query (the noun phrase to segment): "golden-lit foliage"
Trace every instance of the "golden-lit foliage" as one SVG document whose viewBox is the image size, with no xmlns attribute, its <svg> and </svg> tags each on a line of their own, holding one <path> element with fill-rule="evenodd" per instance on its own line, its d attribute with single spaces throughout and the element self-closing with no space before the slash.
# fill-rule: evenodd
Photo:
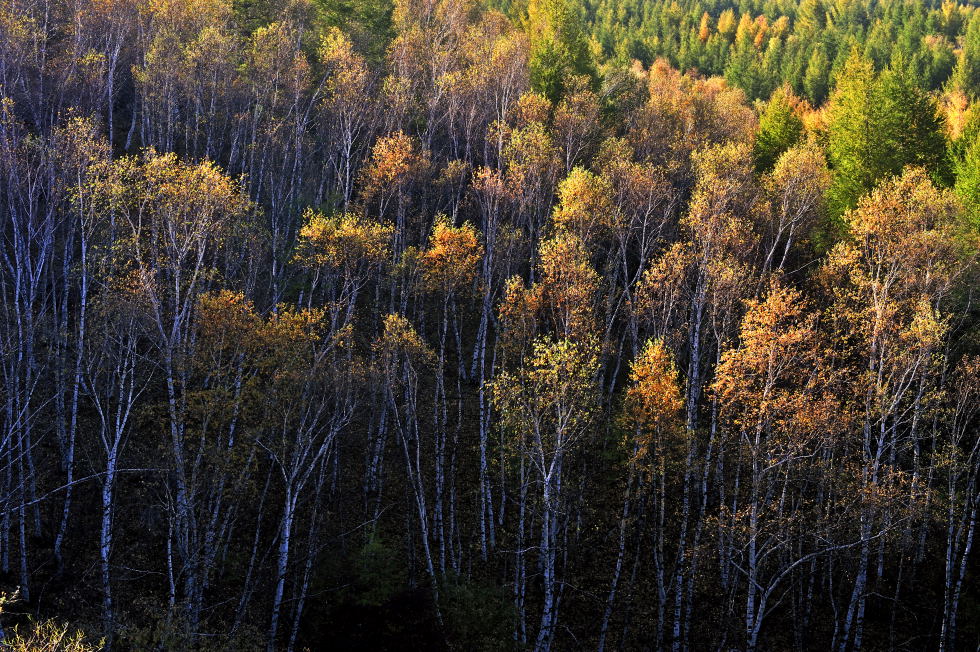
<svg viewBox="0 0 980 652">
<path fill-rule="evenodd" d="M 699 25 L 698 36 L 699 40 L 703 43 L 707 41 L 711 33 L 710 22 L 711 18 L 708 12 L 703 12 Z"/>
<path fill-rule="evenodd" d="M 235 366 L 241 363 L 240 355 L 245 355 L 248 362 L 278 373 L 289 374 L 290 370 L 302 372 L 296 364 L 301 359 L 313 360 L 315 349 L 327 335 L 323 309 L 299 309 L 281 305 L 264 317 L 257 311 L 254 305 L 241 294 L 224 290 L 200 295 L 195 310 L 195 326 L 199 340 L 203 369 L 212 374 L 219 372 L 224 365 Z"/>
<path fill-rule="evenodd" d="M 757 210 L 757 188 L 753 181 L 750 147 L 744 144 L 726 143 L 705 148 L 696 152 L 692 159 L 695 176 L 695 185 L 688 214 L 704 213 L 714 215 L 721 215 L 727 213 L 739 213 L 738 218 L 751 218 L 753 210 Z"/>
<path fill-rule="evenodd" d="M 382 366 L 382 373 L 392 379 L 397 372 L 396 366 L 403 360 L 408 360 L 418 364 L 426 364 L 431 362 L 433 358 L 433 353 L 409 321 L 402 315 L 395 313 L 389 313 L 384 319 L 382 327 L 382 333 L 372 346 Z"/>
<path fill-rule="evenodd" d="M 69 199 L 76 210 L 85 217 L 87 227 L 92 228 L 98 216 L 88 201 L 103 187 L 113 170 L 109 143 L 98 135 L 97 125 L 91 119 L 71 117 L 63 127 L 58 129 L 54 135 L 57 146 L 57 162 L 72 178 L 67 191 Z"/>
<path fill-rule="evenodd" d="M 885 182 L 845 216 L 850 237 L 832 250 L 822 271 L 822 281 L 829 285 L 841 306 L 840 317 L 852 320 L 852 332 L 861 333 L 869 345 L 884 338 L 899 337 L 906 341 L 903 348 L 915 341 L 928 348 L 937 341 L 932 332 L 942 328 L 943 318 L 936 314 L 976 251 L 975 237 L 963 231 L 958 203 L 950 192 L 936 188 L 921 169 L 908 169 L 903 175 Z"/>
<path fill-rule="evenodd" d="M 304 224 L 298 235 L 296 261 L 304 267 L 312 269 L 327 267 L 350 274 L 360 265 L 380 265 L 390 260 L 393 225 L 374 221 L 354 213 L 345 213 L 328 216 L 308 209 L 304 217 Z"/>
<path fill-rule="evenodd" d="M 686 243 L 675 243 L 650 265 L 641 278 L 637 287 L 632 308 L 637 317 L 641 322 L 650 326 L 657 337 L 666 338 L 675 335 L 672 330 L 679 307 L 685 299 L 687 277 L 693 262 L 693 252 Z"/>
<path fill-rule="evenodd" d="M 372 152 L 371 165 L 367 168 L 366 177 L 369 188 L 377 189 L 383 186 L 401 183 L 413 173 L 425 166 L 427 162 L 423 155 L 418 152 L 415 144 L 410 137 L 401 132 L 396 133 L 378 140 Z"/>
<path fill-rule="evenodd" d="M 263 316 L 243 294 L 222 290 L 200 294 L 195 309 L 195 371 L 207 379 L 205 387 L 192 393 L 193 407 L 208 417 L 212 430 L 222 423 L 226 428 L 237 419 L 259 419 L 264 410 L 275 409 L 274 403 L 296 396 L 309 383 L 328 382 L 336 389 L 345 384 L 332 378 L 331 355 L 348 348 L 350 335 L 348 325 L 332 332 L 325 311 L 319 308 L 299 308 L 283 305 Z M 344 373 L 348 381 L 359 374 L 358 360 L 343 357 Z M 214 454 L 231 455 L 219 447 Z"/>
<path fill-rule="evenodd" d="M 540 259 L 542 306 L 553 318 L 556 331 L 563 337 L 582 342 L 591 336 L 595 323 L 599 286 L 599 277 L 590 263 L 588 252 L 583 242 L 576 236 L 566 233 L 560 233 L 541 244 Z"/>
<path fill-rule="evenodd" d="M 234 355 L 242 347 L 248 347 L 259 329 L 260 319 L 252 303 L 241 292 L 221 291 L 203 293 L 198 299 L 195 311 L 197 333 L 202 343 L 202 353 L 208 356 L 206 360 L 202 360 L 208 369 L 217 369 L 220 364 L 231 362 Z"/>
<path fill-rule="evenodd" d="M 311 82 L 310 64 L 304 52 L 296 47 L 297 35 L 294 26 L 287 22 L 275 22 L 259 28 L 253 33 L 247 48 L 247 79 L 256 91 L 260 93 L 281 88 L 285 91 L 285 100 L 297 97 L 307 89 Z"/>
<path fill-rule="evenodd" d="M 0 0 L 0 461 L 0 547 L 7 584 L 32 587 L 31 608 L 102 628 L 113 648 L 304 648 L 324 631 L 353 647 L 398 647 L 388 616 L 405 601 L 415 647 L 560 650 L 588 647 L 717 649 L 852 648 L 892 639 L 952 650 L 972 639 L 977 625 L 952 622 L 976 602 L 971 551 L 980 471 L 974 197 L 980 11 L 951 1 L 932 7 L 846 0 L 706 7 L 667 2 L 542 0 L 500 10 L 472 0 L 319 1 L 87 0 L 59 3 Z M 23 621 L 5 640 L 17 649 L 88 649 L 61 626 Z M 846 211 L 834 200 L 852 144 L 889 164 L 860 180 Z M 846 86 L 867 86 L 840 109 Z"/>
<path fill-rule="evenodd" d="M 629 419 L 637 426 L 635 459 L 639 461 L 647 459 L 663 431 L 680 428 L 679 416 L 683 405 L 679 374 L 672 355 L 661 340 L 647 340 L 643 348 L 631 364 L 629 378 L 630 384 L 626 392 L 626 411 Z"/>
<path fill-rule="evenodd" d="M 514 128 L 504 125 L 497 125 L 501 130 L 500 137 L 503 144 L 502 157 L 505 163 L 505 182 L 516 196 L 525 210 L 533 210 L 545 194 L 551 192 L 560 168 L 560 156 L 550 131 L 544 123 L 535 120 L 527 122 L 526 126 Z"/>
<path fill-rule="evenodd" d="M 354 95 L 365 91 L 368 83 L 369 71 L 363 57 L 356 52 L 350 39 L 337 27 L 328 30 L 322 37 L 318 51 L 318 57 L 321 64 L 328 68 L 330 73 L 326 81 L 325 93 L 327 102 L 338 103 L 348 99 L 356 99 L 356 97 L 345 97 L 345 95 Z M 360 106 L 361 111 L 367 107 Z"/>
<path fill-rule="evenodd" d="M 700 79 L 690 75 L 680 73 L 662 61 L 656 61 L 646 74 L 650 100 L 636 113 L 636 123 L 630 131 L 629 139 L 640 156 L 666 168 L 670 173 L 685 176 L 690 173 L 689 162 L 692 152 L 710 145 L 725 143 L 749 143 L 757 121 L 754 112 L 745 107 L 743 91 L 728 86 L 722 78 Z"/>
<path fill-rule="evenodd" d="M 472 282 L 483 253 L 483 248 L 479 241 L 476 230 L 471 224 L 467 223 L 459 227 L 453 227 L 445 216 L 438 216 L 434 224 L 428 247 L 421 255 L 424 279 L 429 288 L 445 292 L 458 290 Z"/>
<path fill-rule="evenodd" d="M 555 108 L 553 122 L 556 134 L 556 140 L 561 146 L 564 152 L 565 168 L 567 170 L 590 154 L 598 143 L 601 128 L 599 100 L 589 88 L 587 78 L 578 77 L 574 85 Z"/>
<path fill-rule="evenodd" d="M 592 242 L 595 237 L 615 229 L 619 221 L 618 211 L 613 203 L 613 186 L 606 178 L 594 174 L 580 167 L 575 167 L 559 185 L 558 190 L 559 202 L 553 214 L 553 222 L 558 229 L 574 233 L 586 243 Z"/>
<path fill-rule="evenodd" d="M 502 424 L 517 436 L 518 446 L 530 450 L 533 460 L 542 474 L 550 472 L 544 467 L 555 456 L 565 452 L 582 438 L 595 415 L 595 377 L 599 362 L 593 344 L 538 338 L 533 341 L 528 357 L 517 371 L 500 373 L 491 383 L 491 393 L 494 402 L 501 415 Z"/>
<path fill-rule="evenodd" d="M 968 97 L 960 89 L 953 89 L 942 95 L 939 107 L 945 118 L 945 124 L 948 130 L 947 135 L 951 142 L 961 137 L 964 128 L 968 123 L 972 115 L 976 110 L 975 105 L 971 104 Z"/>
<path fill-rule="evenodd" d="M 832 378 L 826 377 L 830 370 L 824 361 L 821 341 L 816 328 L 817 317 L 797 290 L 773 283 L 763 300 L 748 300 L 746 313 L 741 324 L 738 346 L 723 353 L 713 387 L 723 411 L 738 431 L 748 432 L 758 447 L 762 433 L 774 439 L 767 445 L 777 448 L 797 449 L 804 446 L 811 436 L 828 436 L 844 426 L 844 418 L 833 392 Z"/>
<path fill-rule="evenodd" d="M 600 147 L 596 158 L 601 176 L 611 187 L 615 216 L 613 233 L 615 237 L 625 244 L 636 237 L 640 255 L 646 258 L 650 253 L 649 248 L 659 241 L 666 231 L 673 227 L 680 198 L 679 193 L 664 170 L 650 163 L 634 159 L 634 153 L 627 140 L 622 138 L 608 138 Z"/>
<path fill-rule="evenodd" d="M 761 202 L 752 180 L 750 151 L 747 146 L 730 144 L 708 148 L 699 152 L 694 158 L 696 185 L 682 223 L 701 254 L 714 258 L 731 256 L 736 260 L 743 259 L 743 252 L 749 251 L 755 243 L 756 235 L 753 229 L 753 222 L 761 220 L 765 215 L 766 206 Z"/>
<path fill-rule="evenodd" d="M 94 644 L 87 642 L 84 632 L 77 630 L 69 631 L 69 624 L 60 624 L 52 620 L 32 621 L 25 626 L 13 626 L 11 635 L 5 639 L 5 645 L 12 652 L 93 652 L 102 648 L 100 644 Z"/>
<path fill-rule="evenodd" d="M 537 331 L 537 324 L 538 314 L 542 306 L 541 286 L 535 286 L 527 288 L 520 277 L 513 276 L 506 281 L 498 313 L 506 337 L 505 342 L 513 342 L 520 346 L 530 342 Z"/>
<path fill-rule="evenodd" d="M 277 378 L 285 380 L 288 374 L 295 374 L 304 377 L 310 370 L 309 365 L 290 365 L 288 361 L 300 359 L 315 362 L 319 355 L 318 344 L 325 341 L 326 328 L 323 309 L 302 309 L 279 305 L 276 310 L 270 313 L 259 330 L 259 335 L 264 346 L 266 354 L 270 356 L 270 363 L 276 370 Z"/>
<path fill-rule="evenodd" d="M 780 156 L 773 171 L 766 175 L 763 182 L 772 204 L 771 217 L 765 224 L 763 235 L 767 258 L 766 262 L 770 268 L 782 268 L 793 249 L 800 250 L 808 244 L 826 214 L 825 195 L 831 183 L 831 177 L 822 151 L 812 140 L 802 145 L 789 149 Z"/>
<path fill-rule="evenodd" d="M 231 28 L 232 7 L 230 2 L 207 0 L 153 0 L 139 4 L 139 12 L 156 27 L 146 53 L 138 67 L 134 67 L 134 77 L 147 101 L 147 109 L 168 139 L 173 137 L 174 119 L 176 112 L 190 108 L 174 91 L 180 90 L 187 95 L 197 95 L 204 101 L 219 101 L 219 96 L 227 92 L 235 75 L 236 53 L 241 47 Z M 105 9 L 114 13 L 127 10 L 121 3 L 112 2 Z"/>
<path fill-rule="evenodd" d="M 251 211 L 252 205 L 239 184 L 225 174 L 213 163 L 188 164 L 181 161 L 173 154 L 158 154 L 149 150 L 141 157 L 129 157 L 116 160 L 112 178 L 108 179 L 105 187 L 92 189 L 97 193 L 105 196 L 112 208 L 130 215 L 134 230 L 143 231 L 152 228 L 154 234 L 168 235 L 165 246 L 183 255 L 183 248 L 196 239 L 209 239 L 220 240 L 234 232 L 239 226 L 235 220 Z"/>
<path fill-rule="evenodd" d="M 515 125 L 519 128 L 524 128 L 533 123 L 546 124 L 552 110 L 552 106 L 549 100 L 539 93 L 528 91 L 520 96 L 513 108 L 511 117 Z"/>
<path fill-rule="evenodd" d="M 909 169 L 900 177 L 885 182 L 871 194 L 859 202 L 859 206 L 845 217 L 852 240 L 864 259 L 877 266 L 900 263 L 903 268 L 916 275 L 902 280 L 915 283 L 907 289 L 926 292 L 949 281 L 960 261 L 958 255 L 970 252 L 961 247 L 972 247 L 975 243 L 957 238 L 959 208 L 952 194 L 936 188 L 922 169 Z"/>
<path fill-rule="evenodd" d="M 430 166 L 429 152 L 422 150 L 416 140 L 399 131 L 377 140 L 372 150 L 370 159 L 363 172 L 364 194 L 368 198 L 382 196 L 382 207 L 387 204 L 385 198 L 396 192 L 428 171 Z"/>
<path fill-rule="evenodd" d="M 203 26 L 216 24 L 228 19 L 231 15 L 232 8 L 231 3 L 224 0 L 145 0 L 142 9 L 156 19 L 165 21 L 169 24 L 183 26 L 188 25 Z"/>
<path fill-rule="evenodd" d="M 227 176 L 214 163 L 189 164 L 181 161 L 173 154 L 157 154 L 151 150 L 138 157 L 118 158 L 105 176 L 91 179 L 85 191 L 90 200 L 108 215 L 121 216 L 126 229 L 119 234 L 122 243 L 111 252 L 120 266 L 116 273 L 139 281 L 132 289 L 147 293 L 146 297 L 159 311 L 162 301 L 185 301 L 192 286 L 211 276 L 213 267 L 209 267 L 232 241 L 247 242 L 255 228 L 249 219 L 254 213 L 254 207 L 239 183 Z"/>
<path fill-rule="evenodd" d="M 255 414 L 256 398 L 267 392 L 255 378 L 263 364 L 263 320 L 253 305 L 242 293 L 223 290 L 215 292 L 205 292 L 198 297 L 194 317 L 195 351 L 189 370 L 205 380 L 202 387 L 187 391 L 189 411 L 201 417 L 201 443 L 212 457 L 214 465 L 223 467 L 244 463 L 240 453 L 228 450 L 223 441 L 228 428 L 242 412 L 243 404 L 247 404 L 249 417 Z"/>
</svg>

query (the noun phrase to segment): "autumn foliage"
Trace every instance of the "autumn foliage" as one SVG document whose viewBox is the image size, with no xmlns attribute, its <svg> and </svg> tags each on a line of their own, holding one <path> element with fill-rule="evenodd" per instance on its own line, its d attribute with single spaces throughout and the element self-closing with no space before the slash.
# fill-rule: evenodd
<svg viewBox="0 0 980 652">
<path fill-rule="evenodd" d="M 484 3 L 465 0 L 50 0 L 0 0 L 0 597 L 0 646 L 21 649 L 211 650 L 400 649 L 450 650 L 967 649 L 980 635 L 976 517 L 980 508 L 980 325 L 975 308 L 980 207 L 980 12 L 969 3 L 660 1 Z"/>
</svg>

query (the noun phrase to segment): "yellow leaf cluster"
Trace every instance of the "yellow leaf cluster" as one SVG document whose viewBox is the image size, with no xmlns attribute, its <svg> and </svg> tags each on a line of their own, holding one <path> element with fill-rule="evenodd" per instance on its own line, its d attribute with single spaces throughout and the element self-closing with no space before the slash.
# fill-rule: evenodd
<svg viewBox="0 0 980 652">
<path fill-rule="evenodd" d="M 479 241 L 476 230 L 471 223 L 466 223 L 459 227 L 453 227 L 445 216 L 439 216 L 435 222 L 428 247 L 420 256 L 426 285 L 431 289 L 446 292 L 462 288 L 473 280 L 477 266 L 482 258 L 483 248 Z"/>
<path fill-rule="evenodd" d="M 647 456 L 652 442 L 651 437 L 655 431 L 673 424 L 683 404 L 677 369 L 672 357 L 662 340 L 647 340 L 643 349 L 631 365 L 630 376 L 630 386 L 627 391 L 627 410 L 631 417 L 641 428 L 641 433 L 638 439 L 636 458 L 641 459 Z"/>
<path fill-rule="evenodd" d="M 296 259 L 299 264 L 309 269 L 328 267 L 338 270 L 352 271 L 358 264 L 381 265 L 391 257 L 391 241 L 394 229 L 391 224 L 374 221 L 354 213 L 344 213 L 332 216 L 326 216 L 309 208 L 304 217 L 304 225 L 299 231 Z"/>
<path fill-rule="evenodd" d="M 618 212 L 613 202 L 613 190 L 611 182 L 603 176 L 597 175 L 577 166 L 558 186 L 559 202 L 553 214 L 553 220 L 556 227 L 567 230 L 579 236 L 584 242 L 590 242 L 597 234 L 609 231 L 615 228 L 619 221 Z"/>
<path fill-rule="evenodd" d="M 430 163 L 428 153 L 418 148 L 412 138 L 401 131 L 397 131 L 388 136 L 379 138 L 373 148 L 370 160 L 364 171 L 365 185 L 365 194 L 371 196 L 389 187 L 402 185 L 407 182 L 415 175 L 428 168 Z"/>
</svg>

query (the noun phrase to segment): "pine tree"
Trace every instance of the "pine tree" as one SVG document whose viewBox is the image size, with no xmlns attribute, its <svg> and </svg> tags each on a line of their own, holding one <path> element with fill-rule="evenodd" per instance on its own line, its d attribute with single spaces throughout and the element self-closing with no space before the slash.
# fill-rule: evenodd
<svg viewBox="0 0 980 652">
<path fill-rule="evenodd" d="M 964 206 L 967 218 L 972 222 L 975 227 L 980 227 L 980 110 L 973 109 L 960 136 L 952 146 L 953 170 L 955 177 L 954 190 Z"/>
<path fill-rule="evenodd" d="M 974 12 L 974 16 L 970 21 L 963 39 L 963 44 L 952 78 L 953 85 L 970 96 L 975 98 L 980 97 L 980 12 Z"/>
<path fill-rule="evenodd" d="M 906 59 L 899 57 L 880 77 L 877 106 L 881 112 L 881 124 L 878 129 L 891 160 L 887 165 L 889 173 L 898 174 L 905 165 L 921 166 L 926 168 L 937 183 L 947 184 L 950 180 L 946 156 L 946 144 L 943 125 L 935 100 L 920 88 Z"/>
<path fill-rule="evenodd" d="M 830 64 L 823 48 L 818 46 L 808 60 L 804 75 L 803 86 L 809 100 L 816 105 L 822 103 L 827 97 L 829 85 L 828 80 Z"/>
<path fill-rule="evenodd" d="M 585 76 L 594 84 L 598 78 L 582 20 L 573 6 L 566 0 L 532 0 L 529 4 L 525 24 L 530 40 L 529 74 L 532 89 L 543 94 L 555 104 L 562 98 L 573 76 Z"/>
<path fill-rule="evenodd" d="M 837 217 L 846 210 L 855 206 L 859 197 L 872 188 L 877 180 L 887 171 L 888 152 L 879 129 L 881 113 L 877 103 L 877 81 L 870 61 L 861 57 L 854 48 L 837 82 L 837 87 L 831 100 L 829 110 L 828 157 L 834 172 L 834 181 L 830 191 L 830 209 Z"/>
<path fill-rule="evenodd" d="M 803 132 L 803 122 L 793 109 L 798 100 L 788 86 L 783 86 L 775 92 L 765 105 L 760 115 L 757 135 L 753 153 L 758 171 L 770 170 L 781 154 L 799 142 Z"/>
</svg>

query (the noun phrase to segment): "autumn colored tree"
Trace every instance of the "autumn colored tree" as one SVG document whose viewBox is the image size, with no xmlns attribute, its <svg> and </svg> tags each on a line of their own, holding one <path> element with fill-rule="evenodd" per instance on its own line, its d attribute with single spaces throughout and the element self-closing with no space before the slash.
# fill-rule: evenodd
<svg viewBox="0 0 980 652">
<path fill-rule="evenodd" d="M 557 624 L 560 600 L 557 563 L 561 529 L 560 514 L 565 459 L 585 436 L 594 413 L 594 386 L 597 358 L 593 345 L 587 343 L 579 344 L 565 339 L 552 341 L 542 339 L 535 341 L 526 364 L 515 373 L 504 372 L 494 380 L 493 395 L 504 425 L 513 432 L 515 448 L 536 473 L 541 483 L 541 528 L 539 548 L 543 577 L 542 613 L 534 644 L 536 650 L 551 650 Z M 523 603 L 523 594 L 518 601 Z"/>
<path fill-rule="evenodd" d="M 558 205 L 553 216 L 553 223 L 560 229 L 564 229 L 576 234 L 586 243 L 593 243 L 600 235 L 613 232 L 619 221 L 616 208 L 613 203 L 613 192 L 611 183 L 606 179 L 591 173 L 582 168 L 575 168 L 558 186 Z"/>
<path fill-rule="evenodd" d="M 693 182 L 691 156 L 696 150 L 712 145 L 727 143 L 744 143 L 750 140 L 756 121 L 753 113 L 744 104 L 744 95 L 740 89 L 730 87 L 720 78 L 701 79 L 689 74 L 682 74 L 663 61 L 659 61 L 643 74 L 648 87 L 648 101 L 630 117 L 632 125 L 627 135 L 641 160 L 648 160 L 665 169 L 675 184 L 688 188 Z"/>
<path fill-rule="evenodd" d="M 779 593 L 802 564 L 830 551 L 822 533 L 829 525 L 809 522 L 806 513 L 797 513 L 786 507 L 787 493 L 806 490 L 805 484 L 790 488 L 791 474 L 804 482 L 821 479 L 822 470 L 806 468 L 813 452 L 832 446 L 835 430 L 842 427 L 842 410 L 834 394 L 834 376 L 820 356 L 824 355 L 816 326 L 817 315 L 810 313 L 798 292 L 773 283 L 763 301 L 749 301 L 742 323 L 738 346 L 723 353 L 712 390 L 718 393 L 722 419 L 730 429 L 727 444 L 744 451 L 747 463 L 744 497 L 734 488 L 732 503 L 721 515 L 723 582 L 744 583 L 745 649 L 755 650 L 770 598 L 779 600 Z M 780 564 L 770 563 L 771 558 L 781 558 Z"/>
<path fill-rule="evenodd" d="M 459 332 L 459 314 L 456 298 L 458 293 L 463 292 L 472 284 L 483 255 L 483 250 L 474 227 L 468 223 L 458 227 L 452 227 L 444 216 L 438 216 L 434 225 L 428 248 L 421 256 L 423 282 L 429 290 L 442 296 L 442 314 L 439 324 L 437 353 L 434 421 L 435 429 L 435 472 L 434 527 L 439 546 L 440 573 L 446 573 L 447 548 L 452 549 L 451 537 L 454 526 L 455 505 L 446 506 L 447 485 L 447 447 L 450 461 L 449 476 L 455 476 L 456 447 L 463 424 L 459 416 L 464 408 L 460 398 L 456 402 L 457 422 L 450 442 L 449 409 L 446 375 L 447 371 L 447 336 L 451 322 L 455 333 Z M 465 369 L 457 338 L 457 382 L 454 393 L 461 398 Z M 458 571 L 460 560 L 453 558 L 452 565 L 454 571 Z"/>
<path fill-rule="evenodd" d="M 764 183 L 772 203 L 771 218 L 763 232 L 764 270 L 784 270 L 790 261 L 790 252 L 805 250 L 807 244 L 812 245 L 821 228 L 826 228 L 826 194 L 831 182 L 831 176 L 822 152 L 812 141 L 789 150 L 781 155 L 771 173 L 766 176 Z"/>
<path fill-rule="evenodd" d="M 320 63 L 328 69 L 322 105 L 327 151 L 336 154 L 329 161 L 333 168 L 338 192 L 346 209 L 353 198 L 357 166 L 364 154 L 372 125 L 370 106 L 372 77 L 364 59 L 356 52 L 350 39 L 340 29 L 335 28 L 323 36 L 318 54 Z"/>
<path fill-rule="evenodd" d="M 656 643 L 662 647 L 668 600 L 666 548 L 668 544 L 665 525 L 668 512 L 668 469 L 676 464 L 683 438 L 680 418 L 683 401 L 679 374 L 671 354 L 662 341 L 650 339 L 630 366 L 630 386 L 626 391 L 625 416 L 631 428 L 629 474 L 620 525 L 619 548 L 599 641 L 604 643 L 620 583 L 626 554 L 626 535 L 630 517 L 642 519 L 650 509 L 653 513 L 652 519 L 656 524 L 653 530 L 655 541 L 649 554 L 653 559 L 656 588 Z M 654 497 L 653 506 L 648 506 L 644 500 L 644 486 Z"/>
<path fill-rule="evenodd" d="M 386 217 L 393 204 L 395 219 L 395 235 L 394 254 L 399 255 L 408 244 L 407 237 L 408 226 L 407 221 L 411 194 L 412 184 L 417 181 L 428 171 L 430 164 L 428 153 L 420 149 L 418 144 L 401 131 L 377 140 L 372 150 L 370 160 L 363 170 L 364 182 L 363 194 L 366 200 L 374 202 L 380 216 Z"/>
<path fill-rule="evenodd" d="M 141 649 L 297 650 L 331 644 L 339 649 L 834 649 L 959 649 L 976 639 L 978 463 L 975 284 L 978 210 L 977 10 L 968 2 L 596 0 L 288 0 L 0 1 L 0 611 L 0 646 Z"/>
<path fill-rule="evenodd" d="M 835 312 L 842 340 L 852 346 L 861 392 L 855 399 L 862 432 L 860 486 L 888 491 L 892 484 L 893 451 L 905 441 L 918 441 L 924 408 L 924 394 L 938 376 L 937 355 L 948 335 L 947 303 L 973 253 L 973 247 L 954 235 L 959 228 L 958 206 L 949 192 L 936 189 L 921 170 L 911 169 L 901 176 L 882 185 L 847 216 L 850 236 L 830 253 L 823 272 L 836 297 Z M 888 513 L 872 501 L 863 505 L 860 512 L 860 551 L 853 586 L 837 643 L 841 647 L 861 641 L 868 597 L 871 540 L 890 525 Z M 912 468 L 913 488 L 921 481 L 921 468 Z"/>
<path fill-rule="evenodd" d="M 339 332 L 352 322 L 360 293 L 368 282 L 375 278 L 390 261 L 394 228 L 388 223 L 375 222 L 353 213 L 346 213 L 329 217 L 309 210 L 305 216 L 305 225 L 300 229 L 295 254 L 295 262 L 311 274 L 307 297 L 308 307 L 316 301 L 328 310 L 332 331 Z"/>
<path fill-rule="evenodd" d="M 166 389 L 166 408 L 175 484 L 175 494 L 172 515 L 176 560 L 168 560 L 168 564 L 181 564 L 183 608 L 192 630 L 203 607 L 203 585 L 207 582 L 201 576 L 198 512 L 196 479 L 201 472 L 188 449 L 186 356 L 193 353 L 193 313 L 198 297 L 221 271 L 228 280 L 237 276 L 242 248 L 235 250 L 234 245 L 247 235 L 250 204 L 237 183 L 220 172 L 213 164 L 190 165 L 181 162 L 173 155 L 159 155 L 149 150 L 140 158 L 120 159 L 101 190 L 106 208 L 114 213 L 125 245 L 115 249 L 121 256 L 116 264 L 145 308 L 144 329 L 159 357 Z M 167 571 L 177 573 L 172 565 Z"/>
</svg>

